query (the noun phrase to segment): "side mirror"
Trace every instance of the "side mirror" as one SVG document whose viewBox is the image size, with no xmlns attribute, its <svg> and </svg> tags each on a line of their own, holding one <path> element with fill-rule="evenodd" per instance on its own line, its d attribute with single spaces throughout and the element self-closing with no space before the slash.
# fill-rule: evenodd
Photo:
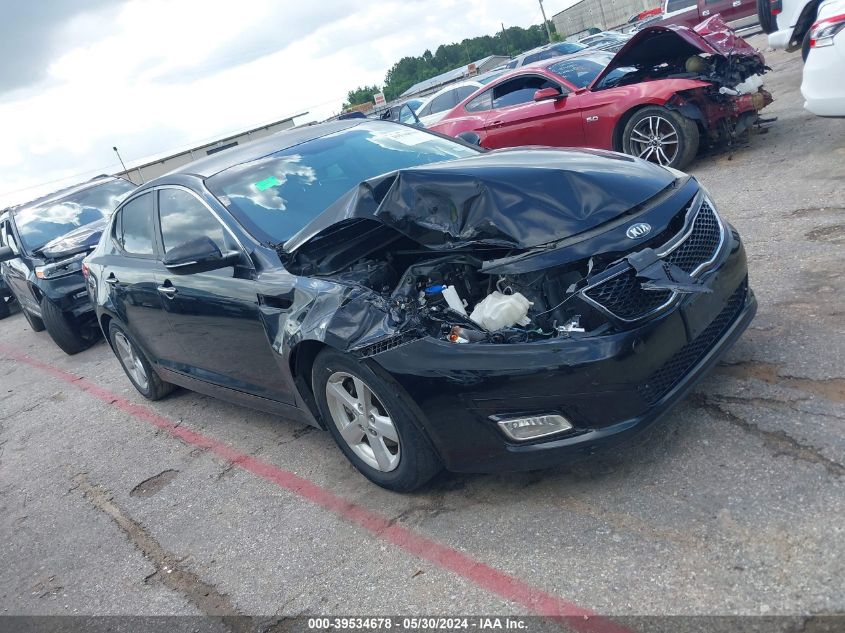
<svg viewBox="0 0 845 633">
<path fill-rule="evenodd" d="M 547 100 L 555 100 L 560 99 L 565 97 L 566 95 L 562 93 L 558 88 L 552 87 L 548 87 L 536 91 L 534 95 L 534 101 L 537 102 Z"/>
<path fill-rule="evenodd" d="M 0 262 L 8 261 L 17 257 L 14 251 L 8 246 L 3 246 L 5 247 L 0 247 Z"/>
<path fill-rule="evenodd" d="M 168 270 L 175 274 L 190 274 L 220 269 L 235 265 L 240 261 L 241 255 L 238 251 L 221 252 L 218 246 L 208 237 L 204 236 L 179 245 L 168 252 L 163 263 Z"/>
<path fill-rule="evenodd" d="M 479 146 L 481 145 L 481 140 L 480 136 L 475 132 L 471 131 L 468 131 L 460 133 L 456 137 L 463 141 L 472 145 Z"/>
</svg>

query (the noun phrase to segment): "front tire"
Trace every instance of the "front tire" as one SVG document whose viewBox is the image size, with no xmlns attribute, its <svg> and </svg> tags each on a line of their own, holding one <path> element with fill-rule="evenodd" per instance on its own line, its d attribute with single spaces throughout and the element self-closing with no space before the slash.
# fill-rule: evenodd
<svg viewBox="0 0 845 633">
<path fill-rule="evenodd" d="M 83 336 L 78 326 L 69 315 L 65 313 L 45 296 L 41 302 L 42 320 L 50 336 L 60 349 L 69 355 L 74 355 L 86 349 L 92 345 L 95 339 Z"/>
<path fill-rule="evenodd" d="M 402 388 L 350 356 L 327 348 L 316 357 L 312 373 L 312 385 L 321 415 L 339 448 L 358 470 L 372 482 L 384 488 L 399 492 L 413 491 L 424 485 L 442 469 L 441 462 L 423 431 L 422 421 Z"/>
<path fill-rule="evenodd" d="M 11 314 L 10 303 L 11 299 L 8 300 L 4 298 L 0 297 L 0 320 L 7 318 Z"/>
<path fill-rule="evenodd" d="M 130 381 L 142 396 L 153 401 L 159 400 L 174 391 L 175 385 L 162 381 L 153 369 L 146 357 L 134 341 L 124 329 L 114 321 L 109 322 L 108 336 L 113 350 Z"/>
<path fill-rule="evenodd" d="M 649 106 L 637 111 L 628 121 L 623 132 L 623 152 L 665 166 L 677 169 L 683 169 L 693 160 L 698 151 L 700 139 L 697 124 L 678 113 L 661 106 Z"/>
</svg>

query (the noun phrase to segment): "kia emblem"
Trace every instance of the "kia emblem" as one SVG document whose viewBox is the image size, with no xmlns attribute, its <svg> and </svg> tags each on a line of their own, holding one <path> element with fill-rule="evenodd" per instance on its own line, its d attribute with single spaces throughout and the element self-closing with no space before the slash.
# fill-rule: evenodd
<svg viewBox="0 0 845 633">
<path fill-rule="evenodd" d="M 637 223 L 632 225 L 627 229 L 626 234 L 627 237 L 634 240 L 639 239 L 646 236 L 651 232 L 651 226 L 647 223 Z"/>
</svg>

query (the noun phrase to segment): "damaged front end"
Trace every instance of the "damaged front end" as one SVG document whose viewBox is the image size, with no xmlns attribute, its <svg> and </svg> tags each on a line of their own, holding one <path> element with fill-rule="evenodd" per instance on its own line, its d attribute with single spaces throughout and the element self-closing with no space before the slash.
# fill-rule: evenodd
<svg viewBox="0 0 845 633">
<path fill-rule="evenodd" d="M 302 307 L 303 330 L 323 329 L 308 335 L 375 363 L 401 385 L 428 419 L 427 431 L 448 469 L 476 472 L 544 467 L 560 461 L 562 453 L 587 451 L 649 425 L 690 387 L 746 328 L 757 306 L 748 287 L 745 256 L 738 234 L 720 218 L 713 202 L 692 177 L 625 156 L 593 150 L 515 150 L 395 172 L 366 182 L 287 242 L 281 253 L 287 270 L 308 281 L 316 303 Z M 296 317 L 290 319 L 292 329 L 301 328 Z"/>
<path fill-rule="evenodd" d="M 285 245 L 286 269 L 295 274 L 334 282 L 355 290 L 364 300 L 348 303 L 384 315 L 376 319 L 379 327 L 361 327 L 353 334 L 350 348 L 369 356 L 383 347 L 381 338 L 402 341 L 430 337 L 455 343 L 508 344 L 582 336 L 597 336 L 653 316 L 686 295 L 710 291 L 697 278 L 712 264 L 724 240 L 725 228 L 711 204 L 692 178 L 676 178 L 666 170 L 624 157 L 595 151 L 507 150 L 468 160 L 398 172 L 364 184 Z M 521 176 L 531 177 L 532 189 L 521 189 L 518 183 Z M 497 179 L 502 169 L 509 169 L 511 183 Z M 358 315 L 352 321 L 360 325 L 375 319 Z M 599 165 L 616 167 L 601 174 L 592 168 Z"/>
<path fill-rule="evenodd" d="M 648 27 L 636 33 L 617 54 L 591 85 L 596 90 L 661 79 L 683 79 L 700 82 L 698 86 L 676 93 L 665 105 L 697 123 L 702 130 L 706 131 L 711 142 L 729 141 L 748 131 L 752 126 L 770 122 L 761 120 L 758 113 L 773 101 L 772 95 L 763 87 L 763 75 L 770 69 L 759 52 L 731 30 L 718 14 L 691 28 L 676 25 Z"/>
</svg>

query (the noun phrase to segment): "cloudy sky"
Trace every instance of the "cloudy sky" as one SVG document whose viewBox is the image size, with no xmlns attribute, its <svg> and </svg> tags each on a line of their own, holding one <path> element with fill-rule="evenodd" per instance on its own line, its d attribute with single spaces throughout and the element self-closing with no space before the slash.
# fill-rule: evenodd
<svg viewBox="0 0 845 633">
<path fill-rule="evenodd" d="M 537 0 L 321 0 L 33 0 L 0 0 L 0 208 L 95 175 L 120 170 L 112 146 L 116 145 L 129 165 L 146 157 L 307 111 L 297 124 L 334 115 L 350 89 L 366 84 L 381 84 L 387 69 L 402 56 L 421 54 L 426 48 L 500 30 L 502 23 L 524 27 L 542 21 Z M 548 17 L 572 4 L 575 0 L 544 0 Z"/>
</svg>

